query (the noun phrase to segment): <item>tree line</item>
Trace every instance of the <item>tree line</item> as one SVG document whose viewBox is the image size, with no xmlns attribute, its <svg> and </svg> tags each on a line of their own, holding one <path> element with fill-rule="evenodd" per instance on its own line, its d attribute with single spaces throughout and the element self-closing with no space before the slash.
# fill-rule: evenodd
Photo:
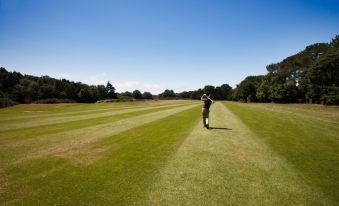
<svg viewBox="0 0 339 206">
<path fill-rule="evenodd" d="M 256 76 L 248 76 L 233 89 L 229 85 L 225 84 L 218 87 L 210 86 L 206 86 L 202 89 L 187 92 L 175 93 L 171 90 L 166 90 L 158 96 L 159 98 L 168 99 L 199 99 L 203 93 L 211 94 L 217 100 L 229 100 L 247 102 L 264 102 L 287 103 L 321 103 L 331 105 L 339 105 L 339 37 L 338 35 L 329 43 L 318 43 L 308 46 L 302 51 L 285 59 L 278 63 L 274 63 L 267 66 L 267 74 Z"/>
<path fill-rule="evenodd" d="M 320 103 L 332 105 L 339 105 L 339 37 L 338 35 L 329 43 L 318 43 L 308 46 L 302 51 L 285 59 L 278 63 L 271 64 L 266 67 L 267 71 L 266 75 L 246 77 L 234 90 L 232 100 L 247 102 L 264 102 L 287 103 Z"/>
<path fill-rule="evenodd" d="M 158 95 L 159 100 L 160 99 L 200 99 L 203 94 L 207 94 L 212 95 L 215 100 L 231 100 L 232 98 L 232 91 L 233 93 L 232 87 L 227 84 L 222 84 L 224 85 L 218 86 L 216 87 L 211 85 L 207 85 L 203 88 L 197 89 L 199 90 L 189 91 L 185 91 L 178 93 L 176 93 L 172 90 L 167 89 L 162 93 Z"/>
<path fill-rule="evenodd" d="M 155 98 L 164 99 L 199 99 L 204 93 L 212 95 L 215 100 L 229 100 L 247 102 L 304 103 L 320 103 L 332 105 L 339 105 L 339 37 L 338 35 L 329 43 L 318 43 L 308 46 L 302 51 L 285 59 L 278 63 L 274 63 L 267 66 L 267 74 L 256 76 L 249 76 L 239 83 L 234 89 L 226 83 L 219 86 L 208 85 L 203 88 L 191 91 L 184 91 L 176 94 L 172 89 L 167 89 L 159 95 L 154 95 L 149 92 L 142 92 L 138 90 L 116 93 L 115 87 L 108 81 L 106 85 L 89 85 L 64 79 L 57 79 L 46 76 L 39 77 L 28 75 L 24 75 L 18 72 L 10 72 L 1 66 L 0 71 L 0 107 L 12 105 L 16 103 L 24 103 L 39 102 L 43 103 L 72 102 L 91 103 L 99 100 L 112 99 L 119 99 L 123 101 L 130 101 L 136 99 L 151 99 Z"/>
<path fill-rule="evenodd" d="M 10 72 L 1 66 L 0 71 L 0 107 L 9 106 L 18 103 L 30 103 L 34 102 L 41 103 L 59 103 L 68 102 L 92 103 L 99 100 L 112 99 L 117 99 L 119 95 L 122 99 L 124 96 L 129 96 L 136 99 L 149 99 L 153 98 L 152 94 L 149 92 L 142 93 L 138 90 L 133 91 L 133 93 L 126 92 L 122 94 L 117 94 L 114 86 L 108 81 L 106 85 L 89 85 L 79 82 L 75 82 L 64 79 L 57 79 L 46 76 L 39 77 L 28 75 L 24 75 L 18 72 Z"/>
</svg>

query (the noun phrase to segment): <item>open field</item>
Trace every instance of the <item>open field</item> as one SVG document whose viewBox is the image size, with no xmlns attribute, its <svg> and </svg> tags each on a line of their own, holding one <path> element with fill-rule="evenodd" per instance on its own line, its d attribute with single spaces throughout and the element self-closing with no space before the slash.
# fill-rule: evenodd
<svg viewBox="0 0 339 206">
<path fill-rule="evenodd" d="M 150 101 L 148 102 L 93 104 L 21 105 L 0 110 L 0 203 L 4 205 L 175 205 L 339 205 L 339 107 L 328 107 L 316 105 L 245 104 L 229 102 L 216 102 L 211 109 L 211 130 L 202 129 L 200 101 Z"/>
</svg>

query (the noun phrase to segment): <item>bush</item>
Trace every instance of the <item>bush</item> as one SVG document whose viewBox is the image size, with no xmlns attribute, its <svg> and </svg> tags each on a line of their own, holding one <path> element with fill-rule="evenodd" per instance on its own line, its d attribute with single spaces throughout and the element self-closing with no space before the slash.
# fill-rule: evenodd
<svg viewBox="0 0 339 206">
<path fill-rule="evenodd" d="M 0 100 L 0 108 L 2 108 L 16 105 L 18 103 L 16 102 L 15 102 L 7 97 L 1 97 Z"/>
<path fill-rule="evenodd" d="M 119 100 L 125 102 L 131 101 L 135 101 L 135 98 L 131 97 L 132 96 L 123 95 L 119 94 L 118 97 Z"/>
<path fill-rule="evenodd" d="M 103 100 L 99 100 L 95 103 L 105 103 L 116 102 L 120 102 L 120 100 L 118 99 L 107 99 Z"/>
<path fill-rule="evenodd" d="M 321 99 L 324 104 L 327 105 L 339 105 L 339 95 L 324 95 Z"/>
<path fill-rule="evenodd" d="M 73 100 L 69 99 L 62 99 L 52 98 L 48 98 L 50 99 L 45 99 L 39 100 L 33 103 L 42 104 L 51 104 L 66 103 L 77 103 Z"/>
</svg>

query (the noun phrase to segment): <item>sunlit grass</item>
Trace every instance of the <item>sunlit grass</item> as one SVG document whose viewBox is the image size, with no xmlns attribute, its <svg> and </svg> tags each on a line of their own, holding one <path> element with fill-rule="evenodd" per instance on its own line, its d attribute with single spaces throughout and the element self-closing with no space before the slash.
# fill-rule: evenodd
<svg viewBox="0 0 339 206">
<path fill-rule="evenodd" d="M 283 157 L 298 170 L 300 177 L 310 185 L 321 190 L 327 196 L 338 203 L 339 201 L 339 155 L 339 122 L 335 121 L 339 114 L 339 107 L 329 107 L 317 105 L 298 105 L 298 107 L 292 107 L 288 105 L 280 105 L 268 104 L 267 106 L 260 104 L 245 104 L 227 103 L 226 106 L 236 115 L 260 138 L 266 143 L 277 153 Z M 330 111 L 332 116 L 325 115 Z"/>
</svg>

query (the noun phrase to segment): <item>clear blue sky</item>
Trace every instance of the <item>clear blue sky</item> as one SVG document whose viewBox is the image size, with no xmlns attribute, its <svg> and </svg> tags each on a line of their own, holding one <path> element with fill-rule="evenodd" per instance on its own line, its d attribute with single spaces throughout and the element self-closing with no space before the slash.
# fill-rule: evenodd
<svg viewBox="0 0 339 206">
<path fill-rule="evenodd" d="M 123 0 L 119 1 L 109 0 L 0 0 L 0 65 L 11 71 L 15 70 L 26 74 L 45 75 L 93 84 L 105 83 L 109 79 L 119 91 L 132 90 L 136 88 L 157 93 L 166 88 L 171 88 L 178 92 L 184 90 L 196 89 L 208 84 L 215 85 L 226 83 L 234 86 L 248 75 L 266 74 L 265 65 L 280 61 L 284 58 L 300 51 L 310 44 L 320 42 L 329 42 L 339 31 L 339 0 L 264 0 L 260 1 L 250 0 L 149 0 Z"/>
</svg>

